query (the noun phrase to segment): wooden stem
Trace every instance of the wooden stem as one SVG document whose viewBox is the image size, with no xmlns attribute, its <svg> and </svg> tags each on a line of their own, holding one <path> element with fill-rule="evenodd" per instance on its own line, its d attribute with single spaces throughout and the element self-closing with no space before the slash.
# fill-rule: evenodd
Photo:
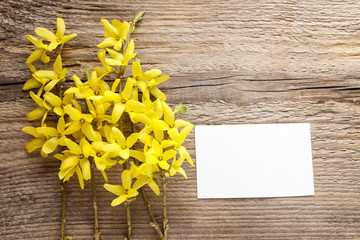
<svg viewBox="0 0 360 240">
<path fill-rule="evenodd" d="M 167 215 L 167 208 L 166 189 L 167 183 L 166 178 L 167 177 L 163 176 L 162 186 L 163 190 L 163 227 L 162 225 L 163 229 L 164 238 L 167 239 L 167 234 L 169 227 Z"/>
<path fill-rule="evenodd" d="M 125 205 L 126 209 L 127 223 L 128 234 L 127 237 L 128 240 L 132 240 L 132 232 L 131 217 L 130 206 L 130 202 L 126 202 Z"/>
<path fill-rule="evenodd" d="M 66 191 L 67 181 L 63 182 L 62 180 L 61 186 L 62 200 L 61 217 L 61 223 L 60 238 L 61 240 L 65 240 L 65 233 L 66 215 Z"/>
<path fill-rule="evenodd" d="M 166 239 L 163 234 L 162 231 L 159 226 L 152 212 L 150 201 L 147 198 L 145 191 L 144 192 L 143 188 L 140 188 L 144 202 L 145 207 L 148 213 L 149 213 L 150 221 L 150 226 L 154 227 L 154 228 L 157 232 L 161 240 L 166 240 Z"/>
<path fill-rule="evenodd" d="M 93 199 L 94 217 L 94 238 L 95 240 L 99 240 L 100 238 L 100 234 L 98 222 L 98 210 L 97 197 L 95 181 L 94 170 L 95 164 L 93 159 L 91 162 L 91 182 Z"/>
<path fill-rule="evenodd" d="M 62 181 L 61 186 L 62 201 L 61 216 L 61 220 L 60 239 L 62 240 L 66 240 L 65 235 L 66 217 L 66 193 L 67 181 Z M 63 91 L 63 87 L 64 81 L 61 80 L 58 84 L 58 95 L 62 100 Z M 58 55 L 59 54 L 61 54 L 62 44 L 59 49 Z M 60 149 L 63 150 L 63 148 Z"/>
</svg>

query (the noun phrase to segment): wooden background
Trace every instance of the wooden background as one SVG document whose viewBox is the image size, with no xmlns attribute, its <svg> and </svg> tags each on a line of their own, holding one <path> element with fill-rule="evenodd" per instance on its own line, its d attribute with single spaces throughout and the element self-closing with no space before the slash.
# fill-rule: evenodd
<svg viewBox="0 0 360 240">
<path fill-rule="evenodd" d="M 173 78 L 160 86 L 168 96 L 169 104 L 185 103 L 189 109 L 183 118 L 195 124 L 228 124 L 311 122 L 315 190 L 317 195 L 310 197 L 255 199 L 233 199 L 199 200 L 196 195 L 196 170 L 187 165 L 188 181 L 176 176 L 169 182 L 169 239 L 360 239 L 360 151 L 360 109 L 358 105 L 360 68 L 360 1 L 341 1 L 281 1 L 269 0 L 195 1 L 185 0 L 119 1 L 115 0 L 89 1 L 62 0 L 58 1 L 5 0 L 0 2 L 0 233 L 1 239 L 59 239 L 60 184 L 57 178 L 59 162 L 51 157 L 44 159 L 36 154 L 27 154 L 23 147 L 31 138 L 20 130 L 26 125 L 38 126 L 36 122 L 28 123 L 25 115 L 35 107 L 27 92 L 22 91 L 22 85 L 31 75 L 25 64 L 25 60 L 34 48 L 25 38 L 26 33 L 34 34 L 34 28 L 40 26 L 54 30 L 57 16 L 65 19 L 68 33 L 78 32 L 78 36 L 63 52 L 64 65 L 71 73 L 81 74 L 85 68 L 99 66 L 94 45 L 100 43 L 103 30 L 100 18 L 131 20 L 137 11 L 145 9 L 147 13 L 133 35 L 138 55 L 145 69 L 156 67 Z M 85 190 L 79 190 L 77 179 L 72 177 L 68 193 L 68 217 L 66 233 L 75 239 L 90 239 L 93 232 L 93 215 L 90 183 L 86 183 Z M 123 206 L 112 208 L 110 203 L 114 196 L 101 188 L 102 178 L 98 174 L 100 226 L 103 240 L 123 239 L 126 233 L 125 210 Z M 157 235 L 148 225 L 149 221 L 140 197 L 132 209 L 135 239 L 157 239 Z M 194 130 L 186 144 L 195 161 Z M 160 220 L 161 208 L 154 195 L 150 195 L 155 213 Z"/>
</svg>

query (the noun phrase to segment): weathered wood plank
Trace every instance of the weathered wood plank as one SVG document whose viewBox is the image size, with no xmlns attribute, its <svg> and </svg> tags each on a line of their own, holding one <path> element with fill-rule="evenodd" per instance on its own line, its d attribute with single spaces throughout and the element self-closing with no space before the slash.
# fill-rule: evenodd
<svg viewBox="0 0 360 240">
<path fill-rule="evenodd" d="M 55 158 L 44 159 L 35 154 L 27 154 L 23 147 L 31 138 L 20 131 L 23 126 L 38 124 L 26 122 L 26 115 L 35 105 L 21 86 L 31 75 L 24 63 L 32 48 L 25 38 L 26 33 L 32 33 L 35 27 L 42 26 L 54 29 L 56 16 L 65 18 L 68 32 L 78 32 L 78 36 L 64 51 L 64 64 L 71 74 L 81 74 L 85 67 L 99 66 L 94 45 L 100 42 L 103 30 L 99 19 L 130 19 L 138 10 L 146 9 L 148 13 L 134 33 L 138 55 L 145 69 L 156 67 L 173 77 L 161 86 L 169 98 L 171 104 L 185 102 L 189 109 L 183 117 L 195 124 L 226 124 L 292 122 L 311 122 L 313 157 L 316 196 L 310 197 L 253 199 L 230 199 L 200 200 L 196 198 L 196 169 L 186 166 L 189 179 L 185 181 L 179 176 L 169 182 L 169 197 L 170 239 L 360 239 L 360 158 L 358 138 L 360 133 L 360 113 L 357 101 L 359 94 L 359 36 L 358 20 L 360 3 L 349 1 L 253 1 L 127 1 L 117 2 L 67 1 L 51 2 L 7 0 L 0 3 L 0 133 L 0 235 L 2 239 L 59 239 L 60 189 L 57 175 L 59 164 Z M 93 232 L 93 222 L 90 184 L 86 183 L 85 190 L 81 191 L 75 178 L 69 183 L 67 233 L 77 239 L 90 239 Z M 123 207 L 113 208 L 109 205 L 114 196 L 101 188 L 102 178 L 98 174 L 100 223 L 103 239 L 123 239 L 126 231 L 125 211 Z M 156 239 L 156 234 L 148 225 L 148 218 L 140 200 L 132 207 L 135 239 Z M 155 215 L 161 217 L 161 203 L 149 192 Z M 195 161 L 194 136 L 193 132 L 186 144 Z M 108 175 L 119 182 L 118 169 L 112 169 Z"/>
</svg>

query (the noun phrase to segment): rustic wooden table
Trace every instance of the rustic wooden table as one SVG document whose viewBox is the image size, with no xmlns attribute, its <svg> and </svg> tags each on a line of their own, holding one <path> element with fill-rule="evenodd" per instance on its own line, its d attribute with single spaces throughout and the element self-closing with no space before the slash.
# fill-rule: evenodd
<svg viewBox="0 0 360 240">
<path fill-rule="evenodd" d="M 183 118 L 195 124 L 232 124 L 311 122 L 315 190 L 316 196 L 287 198 L 199 200 L 196 195 L 196 169 L 186 166 L 189 179 L 185 181 L 181 176 L 172 179 L 169 184 L 168 208 L 170 225 L 169 239 L 360 239 L 360 151 L 360 109 L 358 104 L 360 67 L 360 1 L 278 1 L 272 0 L 250 1 L 209 1 L 128 1 L 105 0 L 99 1 L 58 1 L 6 0 L 0 2 L 0 155 L 0 239 L 58 239 L 61 202 L 60 184 L 57 175 L 59 162 L 51 157 L 45 159 L 25 151 L 24 146 L 31 138 L 20 130 L 25 126 L 38 124 L 28 122 L 25 115 L 35 107 L 27 92 L 22 91 L 22 85 L 31 75 L 24 62 L 34 48 L 25 38 L 26 32 L 34 35 L 33 28 L 41 26 L 54 30 L 56 17 L 65 18 L 68 32 L 77 32 L 78 36 L 63 53 L 64 64 L 71 74 L 82 74 L 83 69 L 97 65 L 95 45 L 99 43 L 103 32 L 100 18 L 130 20 L 137 11 L 145 9 L 147 14 L 134 33 L 138 55 L 145 69 L 156 67 L 172 77 L 161 86 L 171 104 L 183 103 L 189 108 Z M 69 183 L 66 233 L 75 239 L 90 239 L 93 232 L 93 215 L 90 184 L 86 183 L 85 190 L 80 190 L 74 176 Z M 114 196 L 102 188 L 101 175 L 96 175 L 99 186 L 99 210 L 102 239 L 124 239 L 126 231 L 125 211 L 123 206 L 113 208 L 109 205 Z M 148 226 L 149 222 L 141 200 L 133 205 L 134 239 L 157 239 L 156 233 Z M 155 215 L 160 219 L 161 207 L 155 196 L 150 195 Z M 195 162 L 194 130 L 186 144 Z"/>
</svg>

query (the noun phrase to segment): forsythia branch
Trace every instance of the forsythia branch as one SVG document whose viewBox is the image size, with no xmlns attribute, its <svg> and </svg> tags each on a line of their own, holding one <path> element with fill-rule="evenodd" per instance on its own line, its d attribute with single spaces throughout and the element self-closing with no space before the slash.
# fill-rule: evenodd
<svg viewBox="0 0 360 240">
<path fill-rule="evenodd" d="M 85 72 L 83 79 L 74 74 L 72 78 L 74 85 L 64 90 L 64 82 L 69 72 L 64 68 L 60 54 L 66 43 L 77 35 L 76 33 L 65 35 L 65 21 L 58 17 L 56 33 L 41 27 L 35 29 L 36 37 L 27 34 L 27 38 L 36 48 L 28 58 L 26 63 L 32 73 L 30 78 L 24 85 L 23 90 L 31 90 L 30 95 L 37 107 L 27 115 L 29 121 L 41 120 L 38 127 L 24 127 L 23 131 L 35 137 L 25 147 L 29 153 L 39 149 L 42 157 L 52 155 L 60 161 L 59 179 L 64 182 L 62 189 L 61 239 L 65 239 L 65 224 L 66 182 L 76 174 L 81 189 L 85 188 L 85 181 L 91 180 L 94 214 L 94 239 L 100 239 L 97 198 L 94 170 L 100 171 L 104 179 L 104 188 L 116 196 L 110 204 L 114 207 L 124 203 L 126 208 L 128 231 L 128 240 L 132 238 L 132 230 L 130 204 L 140 192 L 143 196 L 146 209 L 150 216 L 150 224 L 157 232 L 162 240 L 166 239 L 169 227 L 167 215 L 167 179 L 179 173 L 187 178 L 183 165 L 186 161 L 193 166 L 193 162 L 185 146 L 184 142 L 194 126 L 189 122 L 178 118 L 179 113 L 186 111 L 186 107 L 180 104 L 173 111 L 166 102 L 167 96 L 157 87 L 170 78 L 157 68 L 145 70 L 137 56 L 134 39 L 130 38 L 138 22 L 143 18 L 145 11 L 139 11 L 131 22 L 101 19 L 105 32 L 103 41 L 98 44 L 98 57 L 101 65 Z M 163 223 L 161 227 L 157 223 L 142 187 L 148 186 L 156 195 L 160 195 L 160 184 L 163 194 Z M 108 184 L 107 169 L 118 168 L 121 175 L 121 184 Z M 40 59 L 44 64 L 55 58 L 50 70 L 38 70 L 35 63 Z M 48 115 L 57 116 L 56 128 L 49 124 Z M 130 120 L 133 130 L 130 134 L 126 130 L 126 120 Z M 56 95 L 55 85 L 59 89 Z M 109 84 L 109 78 L 114 81 Z M 157 179 L 162 177 L 162 183 Z M 136 126 L 139 131 L 135 132 Z"/>
</svg>

